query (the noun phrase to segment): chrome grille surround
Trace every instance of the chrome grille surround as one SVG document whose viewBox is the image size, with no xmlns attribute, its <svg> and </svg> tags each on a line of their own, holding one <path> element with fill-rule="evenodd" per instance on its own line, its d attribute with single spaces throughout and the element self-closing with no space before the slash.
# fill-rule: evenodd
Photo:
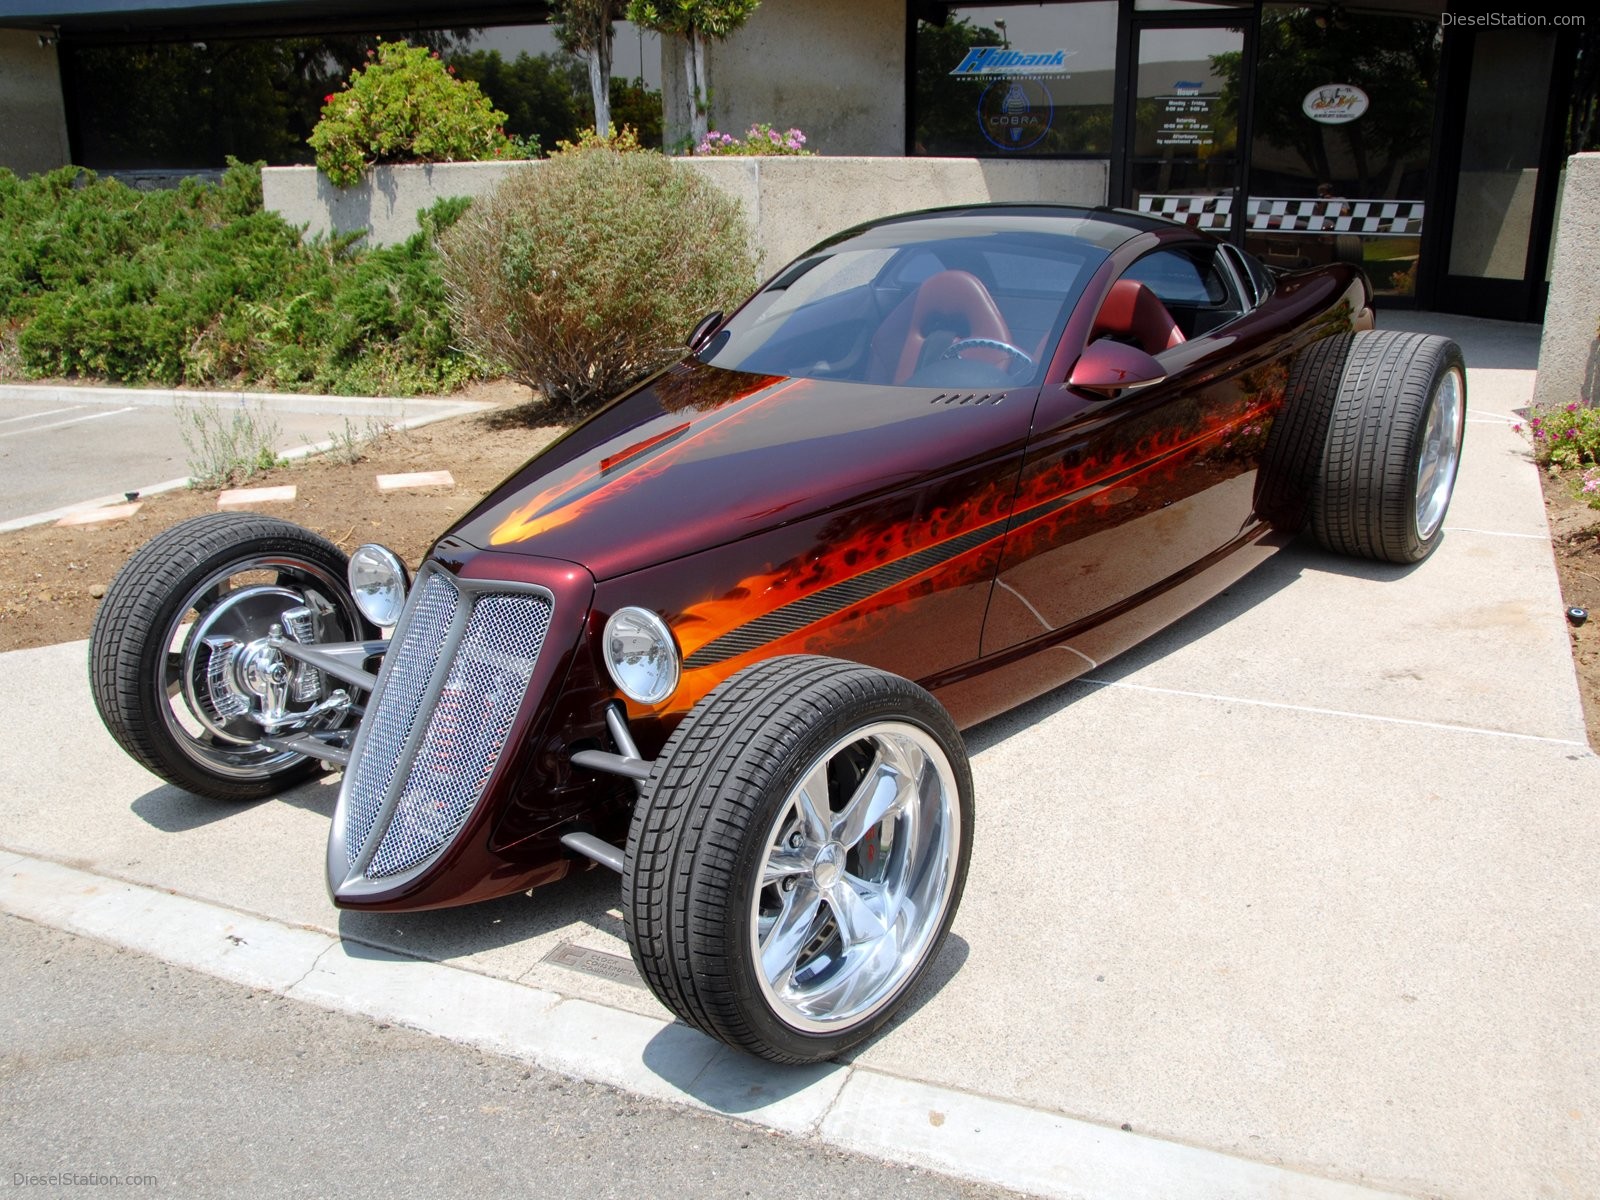
<svg viewBox="0 0 1600 1200">
<path fill-rule="evenodd" d="M 390 886 L 428 866 L 460 833 L 488 783 L 528 690 L 553 612 L 553 596 L 536 585 L 458 579 L 434 564 L 423 565 L 359 733 L 343 783 L 335 832 L 341 832 L 346 883 Z"/>
</svg>

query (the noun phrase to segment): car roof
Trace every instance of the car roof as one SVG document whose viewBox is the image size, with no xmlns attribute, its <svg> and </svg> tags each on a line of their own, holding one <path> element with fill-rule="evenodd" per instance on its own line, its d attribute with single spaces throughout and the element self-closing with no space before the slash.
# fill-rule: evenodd
<svg viewBox="0 0 1600 1200">
<path fill-rule="evenodd" d="M 1109 252 L 1135 237 L 1150 233 L 1167 234 L 1193 230 L 1170 221 L 1129 210 L 1050 203 L 999 202 L 940 207 L 893 215 L 860 224 L 830 237 L 813 250 L 831 248 L 849 240 L 858 244 L 931 241 L 990 232 L 1052 235 L 1073 238 Z"/>
</svg>

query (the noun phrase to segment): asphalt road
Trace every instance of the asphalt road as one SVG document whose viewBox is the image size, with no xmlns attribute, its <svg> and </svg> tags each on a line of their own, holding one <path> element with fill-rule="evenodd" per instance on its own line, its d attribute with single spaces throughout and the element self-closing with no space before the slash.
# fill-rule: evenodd
<svg viewBox="0 0 1600 1200">
<path fill-rule="evenodd" d="M 795 1196 L 993 1199 L 1016 1195 L 844 1153 L 729 1120 L 571 1079 L 400 1028 L 360 1020 L 244 988 L 114 947 L 3 915 L 0 925 L 0 1080 L 0 1182 L 49 1194 L 118 1179 L 118 1195 L 393 1197 L 397 1195 L 608 1197 L 675 1195 L 710 1198 Z"/>
<path fill-rule="evenodd" d="M 191 474 L 191 461 L 208 459 L 202 438 L 236 435 L 245 443 L 268 442 L 282 455 L 343 436 L 363 437 L 379 426 L 409 424 L 469 410 L 476 406 L 456 401 L 189 393 L 134 389 L 14 386 L 0 386 L 0 524 L 181 479 Z"/>
</svg>

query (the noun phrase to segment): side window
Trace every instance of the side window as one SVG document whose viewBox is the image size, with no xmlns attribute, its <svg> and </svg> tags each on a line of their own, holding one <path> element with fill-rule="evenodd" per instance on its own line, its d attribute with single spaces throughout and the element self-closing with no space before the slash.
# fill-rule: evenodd
<svg viewBox="0 0 1600 1200">
<path fill-rule="evenodd" d="M 1184 248 L 1156 250 L 1133 263 L 1122 277 L 1144 285 L 1167 310 L 1185 341 L 1205 334 L 1241 316 L 1247 307 L 1233 274 L 1223 262 L 1217 247 Z"/>
</svg>

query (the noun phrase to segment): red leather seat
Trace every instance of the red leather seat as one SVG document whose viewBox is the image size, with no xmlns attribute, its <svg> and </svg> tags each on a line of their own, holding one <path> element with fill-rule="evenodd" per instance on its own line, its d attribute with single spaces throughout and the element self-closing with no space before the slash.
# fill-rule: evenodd
<svg viewBox="0 0 1600 1200">
<path fill-rule="evenodd" d="M 1144 283 L 1129 279 L 1122 279 L 1114 283 L 1092 326 L 1088 341 L 1107 336 L 1137 346 L 1149 354 L 1156 355 L 1186 340 L 1170 313 L 1155 294 Z"/>
<path fill-rule="evenodd" d="M 984 338 L 1010 343 L 1012 337 L 1002 314 L 980 280 L 969 272 L 948 269 L 926 279 L 914 294 L 896 306 L 872 340 L 869 380 L 902 384 L 918 370 L 930 336 L 940 332 L 953 335 L 953 339 Z M 997 366 L 1004 367 L 1011 359 L 1004 351 L 973 350 L 973 357 L 992 355 Z"/>
</svg>

